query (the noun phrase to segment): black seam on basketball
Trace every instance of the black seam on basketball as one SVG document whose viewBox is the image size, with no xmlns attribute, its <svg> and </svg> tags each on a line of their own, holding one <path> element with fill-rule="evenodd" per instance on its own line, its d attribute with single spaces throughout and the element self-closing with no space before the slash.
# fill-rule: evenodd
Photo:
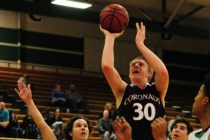
<svg viewBox="0 0 210 140">
<path fill-rule="evenodd" d="M 125 19 L 129 20 L 129 18 L 128 18 L 129 16 L 127 15 L 127 16 L 122 15 L 124 14 L 118 13 L 118 12 L 115 12 L 115 14 L 117 14 L 125 18 Z M 127 17 L 128 16 L 128 17 Z"/>
<path fill-rule="evenodd" d="M 120 31 L 124 30 L 123 29 L 120 23 L 121 23 L 119 19 L 116 15 L 114 15 L 117 20 L 119 25 L 120 25 Z"/>
<path fill-rule="evenodd" d="M 109 10 L 105 10 L 100 13 L 107 12 L 111 12 L 110 15 L 117 14 L 121 16 L 129 21 L 129 20 L 128 16 L 129 18 L 128 14 L 127 16 L 124 16 L 123 14 Z M 107 15 L 108 15 L 108 14 L 107 13 Z"/>
<path fill-rule="evenodd" d="M 113 22 L 113 21 L 115 14 L 115 10 L 117 6 L 118 5 L 116 5 L 112 14 L 112 17 L 110 23 L 111 21 L 109 29 L 112 33 L 112 27 L 111 29 Z"/>
<path fill-rule="evenodd" d="M 109 17 L 113 15 L 108 15 L 106 16 L 102 19 L 101 23 L 105 22 L 103 21 L 105 20 Z"/>
</svg>

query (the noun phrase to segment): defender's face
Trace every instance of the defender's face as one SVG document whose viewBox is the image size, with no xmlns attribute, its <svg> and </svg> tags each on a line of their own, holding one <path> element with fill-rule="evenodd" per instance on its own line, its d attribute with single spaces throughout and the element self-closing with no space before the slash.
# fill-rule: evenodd
<svg viewBox="0 0 210 140">
<path fill-rule="evenodd" d="M 87 140 L 89 136 L 89 130 L 87 122 L 83 119 L 79 119 L 75 121 L 73 125 L 72 132 L 70 132 L 70 134 L 72 137 L 72 138 L 76 140 L 76 139 L 81 140 Z"/>
<path fill-rule="evenodd" d="M 171 131 L 171 136 L 172 140 L 187 140 L 188 136 L 188 134 L 187 125 L 184 123 L 180 123 L 182 122 L 178 123 L 173 127 L 172 133 Z"/>
<path fill-rule="evenodd" d="M 203 108 L 204 106 L 203 101 L 205 96 L 204 91 L 204 85 L 201 85 L 201 86 L 196 97 L 195 97 L 192 109 L 192 113 L 198 117 L 202 114 Z"/>
</svg>

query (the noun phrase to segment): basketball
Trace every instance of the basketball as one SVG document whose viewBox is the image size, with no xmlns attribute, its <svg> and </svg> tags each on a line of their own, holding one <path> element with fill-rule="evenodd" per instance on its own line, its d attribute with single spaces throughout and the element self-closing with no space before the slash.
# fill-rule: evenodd
<svg viewBox="0 0 210 140">
<path fill-rule="evenodd" d="M 100 23 L 102 28 L 107 30 L 112 33 L 118 33 L 124 31 L 125 29 L 128 25 L 129 21 L 129 16 L 127 10 L 122 6 L 118 4 L 111 4 L 106 6 L 101 10 L 100 15 Z"/>
</svg>

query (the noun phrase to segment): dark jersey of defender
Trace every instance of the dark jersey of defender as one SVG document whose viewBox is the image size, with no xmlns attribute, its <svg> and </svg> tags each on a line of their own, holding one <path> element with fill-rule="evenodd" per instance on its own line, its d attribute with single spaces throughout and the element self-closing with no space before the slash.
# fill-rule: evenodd
<svg viewBox="0 0 210 140">
<path fill-rule="evenodd" d="M 153 140 L 152 132 L 151 127 L 150 125 L 153 120 L 158 117 L 163 117 L 166 113 L 161 101 L 159 92 L 156 89 L 155 85 L 153 84 L 149 85 L 149 84 L 143 89 L 141 89 L 136 86 L 132 85 L 127 85 L 125 91 L 122 101 L 118 109 L 117 110 L 119 116 L 124 116 L 125 118 L 131 126 L 132 128 L 132 140 Z"/>
</svg>

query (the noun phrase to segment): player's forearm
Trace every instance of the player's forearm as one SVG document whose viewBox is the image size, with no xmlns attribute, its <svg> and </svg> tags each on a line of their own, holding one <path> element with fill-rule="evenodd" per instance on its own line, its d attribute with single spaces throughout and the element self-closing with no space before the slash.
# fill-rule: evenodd
<svg viewBox="0 0 210 140">
<path fill-rule="evenodd" d="M 51 139 L 52 140 L 56 140 L 56 138 L 52 130 L 46 123 L 40 112 L 35 105 L 32 99 L 31 101 L 27 103 L 28 107 L 28 108 L 30 111 L 32 117 L 38 128 L 39 128 L 43 138 L 45 140 Z"/>
<path fill-rule="evenodd" d="M 137 43 L 137 47 L 138 49 L 142 54 L 154 70 L 157 69 L 159 69 L 161 66 L 161 68 L 165 68 L 165 66 L 161 59 L 155 54 L 142 42 L 143 43 Z"/>
<path fill-rule="evenodd" d="M 102 56 L 102 69 L 103 67 L 104 66 L 114 66 L 114 51 L 113 47 L 114 47 L 115 38 L 111 36 L 106 36 L 105 38 L 105 42 L 103 51 Z"/>
<path fill-rule="evenodd" d="M 39 128 L 43 126 L 41 125 L 45 122 L 40 112 L 35 105 L 33 101 L 31 101 L 27 103 L 28 107 L 28 108 L 30 111 L 31 116 L 32 116 L 34 121 L 35 121 L 36 124 Z"/>
<path fill-rule="evenodd" d="M 129 132 L 125 132 L 126 136 L 125 134 L 124 136 L 125 139 L 123 140 L 132 140 L 132 137 L 131 132 L 127 133 Z"/>
</svg>

